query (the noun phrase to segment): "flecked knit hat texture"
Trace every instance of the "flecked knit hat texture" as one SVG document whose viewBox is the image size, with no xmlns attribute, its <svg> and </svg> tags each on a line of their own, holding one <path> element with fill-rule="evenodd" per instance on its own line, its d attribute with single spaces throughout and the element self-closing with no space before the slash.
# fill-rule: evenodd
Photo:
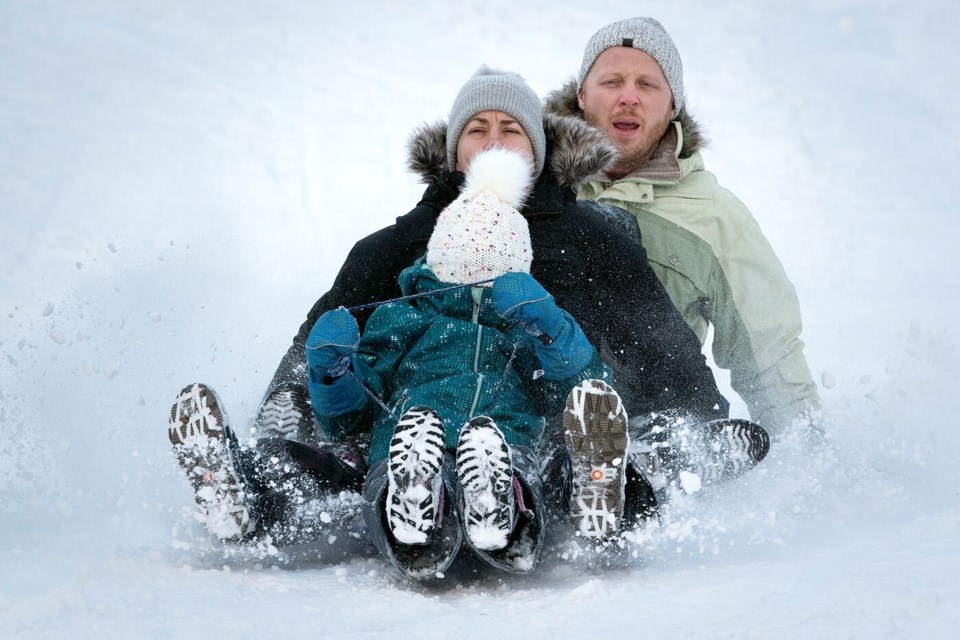
<svg viewBox="0 0 960 640">
<path fill-rule="evenodd" d="M 674 43 L 664 28 L 657 20 L 647 17 L 635 17 L 614 22 L 600 29 L 590 39 L 585 48 L 582 63 L 578 77 L 578 91 L 582 89 L 584 80 L 598 57 L 607 49 L 617 46 L 633 47 L 647 53 L 657 61 L 663 72 L 672 91 L 675 109 L 679 113 L 684 103 L 683 73 L 680 55 Z"/>
<path fill-rule="evenodd" d="M 440 213 L 427 247 L 426 265 L 442 283 L 466 284 L 496 277 L 508 272 L 529 272 L 532 259 L 531 243 L 527 221 L 518 210 L 529 191 L 532 181 L 528 161 L 521 155 L 505 149 L 491 149 L 475 156 L 468 170 L 465 186 L 459 198 Z"/>
<path fill-rule="evenodd" d="M 452 106 L 449 118 L 446 141 L 448 170 L 455 171 L 457 142 L 466 123 L 478 113 L 489 110 L 503 111 L 517 119 L 531 142 L 534 156 L 535 176 L 539 176 L 544 166 L 546 146 L 542 115 L 542 105 L 540 99 L 518 74 L 489 68 L 485 64 L 462 86 Z"/>
</svg>

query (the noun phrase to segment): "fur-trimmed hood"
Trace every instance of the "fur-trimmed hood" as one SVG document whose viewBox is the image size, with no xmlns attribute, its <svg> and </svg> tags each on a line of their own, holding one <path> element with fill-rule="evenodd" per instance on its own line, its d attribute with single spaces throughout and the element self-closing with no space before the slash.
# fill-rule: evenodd
<svg viewBox="0 0 960 640">
<path fill-rule="evenodd" d="M 583 111 L 579 108 L 578 99 L 577 84 L 575 79 L 571 79 L 561 88 L 549 94 L 544 103 L 544 111 L 545 115 L 568 117 L 583 119 Z M 679 120 L 682 129 L 683 137 L 679 158 L 683 159 L 688 158 L 706 146 L 707 141 L 698 122 L 689 113 L 685 106 L 675 120 Z"/>
<path fill-rule="evenodd" d="M 618 154 L 616 147 L 608 141 L 604 133 L 588 124 L 581 118 L 550 114 L 544 114 L 544 126 L 546 141 L 545 172 L 551 172 L 561 186 L 576 188 L 588 179 L 610 168 L 614 163 Z M 421 125 L 411 135 L 408 145 L 408 169 L 421 176 L 422 183 L 432 184 L 447 171 L 446 141 L 447 123 L 442 121 Z"/>
</svg>

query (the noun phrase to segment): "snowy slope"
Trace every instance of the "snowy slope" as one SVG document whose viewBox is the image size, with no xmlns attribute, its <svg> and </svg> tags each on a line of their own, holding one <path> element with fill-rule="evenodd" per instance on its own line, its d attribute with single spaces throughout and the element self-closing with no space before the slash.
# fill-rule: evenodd
<svg viewBox="0 0 960 640">
<path fill-rule="evenodd" d="M 356 3 L 352 8 L 251 1 L 0 2 L 0 638 L 298 637 L 547 638 L 620 634 L 668 637 L 954 637 L 960 593 L 959 348 L 953 321 L 960 311 L 956 168 L 960 159 L 959 8 L 952 2 L 817 0 L 790 7 L 758 2 L 651 2 L 640 8 L 617 2 Z M 248 425 L 272 371 L 312 302 L 327 289 L 352 242 L 410 209 L 422 189 L 404 168 L 405 138 L 416 124 L 444 117 L 459 85 L 483 62 L 520 71 L 541 95 L 557 87 L 578 69 L 582 46 L 594 29 L 635 10 L 659 17 L 674 36 L 684 57 L 689 106 L 708 128 L 707 166 L 752 209 L 791 274 L 803 303 L 808 358 L 822 388 L 833 449 L 815 454 L 791 438 L 776 444 L 764 466 L 731 486 L 676 503 L 661 531 L 651 531 L 619 569 L 597 570 L 582 558 L 550 556 L 538 574 L 513 580 L 453 574 L 443 587 L 401 585 L 344 530 L 312 549 L 231 551 L 210 540 L 190 515 L 193 499 L 171 456 L 164 429 L 169 405 L 182 385 L 198 379 L 218 388 L 236 425 Z"/>
</svg>

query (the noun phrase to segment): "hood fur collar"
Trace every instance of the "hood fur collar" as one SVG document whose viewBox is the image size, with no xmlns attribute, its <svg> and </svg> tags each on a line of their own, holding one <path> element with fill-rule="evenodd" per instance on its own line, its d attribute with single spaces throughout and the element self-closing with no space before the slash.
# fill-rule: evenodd
<svg viewBox="0 0 960 640">
<path fill-rule="evenodd" d="M 544 171 L 552 172 L 561 186 L 576 188 L 588 179 L 613 166 L 618 153 L 616 147 L 609 142 L 601 131 L 587 124 L 583 119 L 554 114 L 544 114 L 544 128 L 546 136 L 546 154 Z M 412 134 L 408 144 L 408 169 L 421 176 L 422 182 L 430 184 L 447 171 L 446 142 L 447 123 L 439 121 L 434 123 L 421 125 Z"/>
<path fill-rule="evenodd" d="M 578 105 L 576 80 L 571 79 L 560 89 L 549 94 L 544 103 L 544 113 L 553 115 L 583 119 L 583 112 Z M 682 146 L 679 155 L 680 159 L 688 158 L 706 146 L 707 141 L 703 134 L 700 126 L 684 107 L 681 111 L 678 118 L 682 128 L 683 138 Z"/>
</svg>

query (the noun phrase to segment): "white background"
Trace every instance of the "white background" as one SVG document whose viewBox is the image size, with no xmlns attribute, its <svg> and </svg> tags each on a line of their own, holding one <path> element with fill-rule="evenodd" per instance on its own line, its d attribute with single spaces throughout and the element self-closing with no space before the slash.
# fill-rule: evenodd
<svg viewBox="0 0 960 640">
<path fill-rule="evenodd" d="M 960 275 L 957 170 L 960 141 L 960 8 L 949 1 L 669 2 L 380 2 L 344 6 L 243 1 L 0 2 L 0 638 L 348 637 L 353 638 L 771 637 L 952 638 L 960 621 L 960 502 L 958 492 L 960 350 L 955 332 Z M 327 289 L 352 243 L 412 208 L 423 189 L 404 167 L 406 136 L 421 122 L 444 118 L 458 88 L 481 63 L 516 70 L 543 96 L 577 72 L 583 45 L 595 28 L 638 12 L 659 17 L 684 56 L 687 103 L 711 138 L 706 165 L 751 208 L 791 275 L 802 301 L 808 359 L 821 388 L 833 451 L 813 453 L 786 437 L 759 469 L 733 484 L 681 501 L 618 568 L 603 570 L 573 556 L 546 558 L 541 572 L 522 578 L 452 576 L 435 587 L 399 583 L 369 554 L 342 555 L 342 539 L 309 551 L 233 553 L 208 538 L 191 516 L 192 496 L 170 453 L 165 426 L 169 406 L 180 387 L 196 379 L 218 389 L 236 425 L 248 425 L 273 370 L 312 303 Z"/>
</svg>

